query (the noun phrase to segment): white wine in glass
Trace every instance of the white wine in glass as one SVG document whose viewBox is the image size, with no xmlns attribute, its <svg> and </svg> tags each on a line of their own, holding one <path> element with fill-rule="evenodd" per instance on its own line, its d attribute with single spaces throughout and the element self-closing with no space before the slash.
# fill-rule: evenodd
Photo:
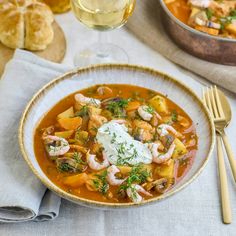
<svg viewBox="0 0 236 236">
<path fill-rule="evenodd" d="M 113 44 L 103 42 L 104 38 L 104 33 L 100 31 L 106 31 L 114 29 L 120 27 L 126 23 L 128 19 L 132 14 L 135 6 L 135 0 L 71 0 L 72 9 L 74 13 L 78 20 L 88 27 L 99 31 L 99 42 L 92 45 L 88 48 L 76 55 L 75 60 L 75 64 L 84 66 L 90 64 L 95 64 L 107 62 L 128 62 L 128 57 L 124 50 Z"/>
</svg>

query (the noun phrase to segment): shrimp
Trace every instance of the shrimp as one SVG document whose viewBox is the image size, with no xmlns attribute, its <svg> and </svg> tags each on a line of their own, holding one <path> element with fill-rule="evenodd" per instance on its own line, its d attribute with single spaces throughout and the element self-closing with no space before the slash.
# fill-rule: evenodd
<svg viewBox="0 0 236 236">
<path fill-rule="evenodd" d="M 159 154 L 158 149 L 161 144 L 162 143 L 157 142 L 159 143 L 148 143 L 147 145 L 150 150 L 152 154 L 153 158 L 157 158 Z"/>
<path fill-rule="evenodd" d="M 101 163 L 97 162 L 96 159 L 96 155 L 91 154 L 88 152 L 87 151 L 86 158 L 87 162 L 89 167 L 94 170 L 100 170 L 105 168 L 109 166 L 110 164 L 104 152 L 103 153 L 103 162 Z"/>
<path fill-rule="evenodd" d="M 167 135 L 168 133 L 169 135 L 169 131 L 175 135 L 175 136 L 179 136 L 179 133 L 171 126 L 166 124 L 162 124 L 158 126 L 157 129 L 157 133 L 162 137 Z"/>
<path fill-rule="evenodd" d="M 139 193 L 141 193 L 147 196 L 152 196 L 152 194 L 151 194 L 144 189 L 144 188 L 137 184 L 132 184 L 126 191 L 128 196 L 134 203 L 138 203 L 142 202 L 143 198 Z"/>
<path fill-rule="evenodd" d="M 153 156 L 153 162 L 158 163 L 156 164 L 160 164 L 169 160 L 172 156 L 176 146 L 174 142 L 170 145 L 170 146 L 167 152 L 166 153 L 160 154 L 158 151 L 159 144 L 153 143 L 151 146 L 150 144 L 151 148 L 151 152 Z"/>
<path fill-rule="evenodd" d="M 212 1 L 213 0 L 189 0 L 189 4 L 190 3 L 194 6 L 204 8 L 208 8 L 210 5 Z"/>
<path fill-rule="evenodd" d="M 47 146 L 47 150 L 49 155 L 52 156 L 58 156 L 63 155 L 69 151 L 70 147 L 70 146 L 67 140 L 63 138 L 58 137 L 56 136 L 48 135 L 44 137 L 44 141 Z"/>
<path fill-rule="evenodd" d="M 98 99 L 97 99 L 86 97 L 83 95 L 79 93 L 80 94 L 76 94 L 75 96 L 75 100 L 79 103 L 83 104 L 84 105 L 92 105 L 98 107 L 100 107 L 101 103 L 102 102 Z"/>
<path fill-rule="evenodd" d="M 43 130 L 42 139 L 44 139 L 45 140 L 47 136 L 52 134 L 54 131 L 54 126 L 50 126 L 44 129 Z"/>
<path fill-rule="evenodd" d="M 128 178 L 121 179 L 117 179 L 115 175 L 116 174 L 121 171 L 114 165 L 113 165 L 109 167 L 108 166 L 107 173 L 107 180 L 110 185 L 120 185 Z"/>
<path fill-rule="evenodd" d="M 97 89 L 97 93 L 100 95 L 109 95 L 113 93 L 112 89 L 108 88 L 110 87 L 105 86 L 101 86 Z"/>
<path fill-rule="evenodd" d="M 139 115 L 143 118 L 142 119 L 146 121 L 150 121 L 154 115 L 159 119 L 161 119 L 161 117 L 157 112 L 153 111 L 153 109 L 146 105 L 143 105 L 139 107 L 138 110 Z"/>
</svg>

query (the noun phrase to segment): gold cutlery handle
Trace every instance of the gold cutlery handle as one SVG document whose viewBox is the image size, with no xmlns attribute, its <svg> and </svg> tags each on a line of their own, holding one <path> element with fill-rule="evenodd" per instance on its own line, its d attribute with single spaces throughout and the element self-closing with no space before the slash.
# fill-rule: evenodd
<svg viewBox="0 0 236 236">
<path fill-rule="evenodd" d="M 219 134 L 217 134 L 217 143 L 218 161 L 219 174 L 220 180 L 221 198 L 222 208 L 223 218 L 223 222 L 227 224 L 230 224 L 232 221 L 232 216 L 230 203 L 228 187 L 227 178 L 224 160 L 222 144 L 221 138 Z"/>
<path fill-rule="evenodd" d="M 225 147 L 228 157 L 231 168 L 234 178 L 234 179 L 236 183 L 236 160 L 234 158 L 233 152 L 228 138 L 226 134 L 224 133 L 226 132 L 222 132 L 221 136 L 222 136 Z"/>
</svg>

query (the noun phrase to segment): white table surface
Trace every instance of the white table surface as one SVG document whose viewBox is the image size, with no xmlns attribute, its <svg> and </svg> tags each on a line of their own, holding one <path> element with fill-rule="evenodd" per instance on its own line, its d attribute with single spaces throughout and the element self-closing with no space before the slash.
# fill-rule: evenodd
<svg viewBox="0 0 236 236">
<path fill-rule="evenodd" d="M 233 222 L 230 226 L 222 224 L 220 206 L 216 153 L 214 153 L 203 173 L 189 186 L 176 195 L 155 205 L 126 211 L 103 211 L 81 207 L 67 201 L 63 199 L 59 217 L 53 221 L 38 223 L 32 222 L 16 224 L 0 224 L 0 235 L 5 236 L 20 235 L 18 236 L 65 235 L 82 235 L 86 236 L 93 235 L 99 236 L 106 235 L 116 236 L 127 235 L 153 235 L 157 236 L 186 235 L 196 236 L 201 235 L 221 235 L 225 236 L 230 235 L 236 235 L 236 186 L 230 172 L 228 163 L 226 162 L 228 170 L 228 177 L 231 199 L 233 218 Z M 201 84 L 195 80 L 205 81 L 168 61 L 162 56 L 145 45 L 136 38 L 124 28 L 110 32 L 112 42 L 124 48 L 129 55 L 131 64 L 138 64 L 148 66 L 167 73 L 184 82 L 201 96 Z M 67 13 L 56 17 L 59 23 L 63 29 L 67 38 L 67 53 L 63 63 L 72 64 L 75 52 L 96 41 L 97 37 L 95 32 L 86 28 L 77 21 L 71 13 Z M 233 111 L 234 118 L 227 131 L 230 137 L 234 152 L 236 154 L 235 138 L 236 134 L 236 96 L 228 93 Z"/>
</svg>

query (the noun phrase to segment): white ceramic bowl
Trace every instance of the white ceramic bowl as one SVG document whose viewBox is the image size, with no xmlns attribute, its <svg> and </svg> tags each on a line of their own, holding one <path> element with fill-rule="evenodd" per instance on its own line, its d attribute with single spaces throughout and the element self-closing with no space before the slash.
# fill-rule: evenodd
<svg viewBox="0 0 236 236">
<path fill-rule="evenodd" d="M 113 65 L 101 65 L 88 68 L 80 69 L 75 70 L 57 78 L 45 86 L 39 91 L 34 96 L 27 106 L 24 112 L 20 123 L 19 134 L 19 139 L 21 150 L 25 160 L 32 170 L 35 175 L 50 189 L 62 197 L 84 206 L 88 206 L 97 207 L 105 209 L 112 208 L 124 208 L 138 205 L 131 203 L 107 203 L 94 201 L 78 197 L 66 192 L 55 185 L 44 173 L 41 169 L 35 157 L 33 141 L 35 129 L 42 116 L 50 110 L 55 104 L 68 95 L 77 91 L 91 86 L 95 84 L 130 84 L 139 86 L 154 90 L 168 96 L 173 101 L 179 106 L 185 110 L 196 125 L 197 133 L 199 140 L 199 147 L 192 167 L 182 180 L 169 191 L 163 195 L 144 201 L 139 205 L 156 202 L 174 194 L 181 190 L 196 178 L 204 168 L 212 152 L 214 143 L 214 125 L 206 109 L 198 97 L 188 87 L 176 80 L 166 75 L 151 69 L 143 67 L 128 65 Z"/>
</svg>

